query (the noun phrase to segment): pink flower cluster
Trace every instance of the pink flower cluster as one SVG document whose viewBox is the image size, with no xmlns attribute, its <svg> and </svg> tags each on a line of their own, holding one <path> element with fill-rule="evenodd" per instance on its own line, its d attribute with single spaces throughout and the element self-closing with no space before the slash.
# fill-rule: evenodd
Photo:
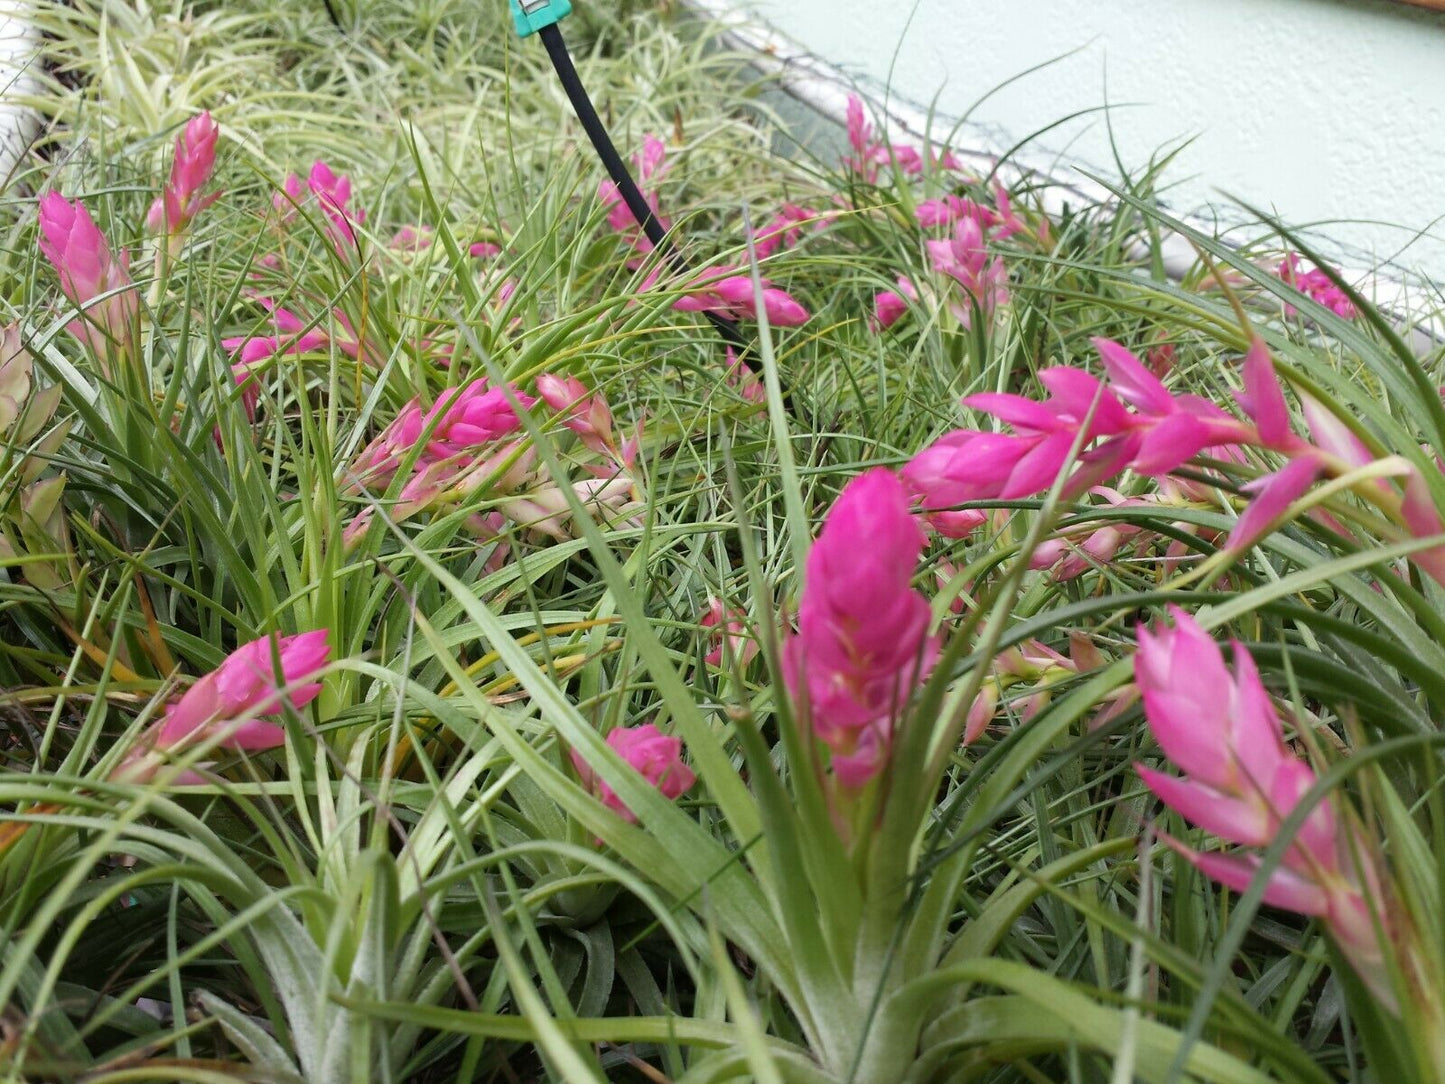
<svg viewBox="0 0 1445 1084">
<path fill-rule="evenodd" d="M 656 185 L 668 171 L 665 143 L 648 133 L 644 138 L 642 150 L 633 158 L 635 180 L 654 216 L 666 231 L 671 228 L 671 221 L 662 215 Z M 631 213 L 616 183 L 609 180 L 600 183 L 598 194 L 600 200 L 608 209 L 607 221 L 610 228 L 624 238 L 637 254 L 645 255 L 655 248 Z"/>
<path fill-rule="evenodd" d="M 177 138 L 170 176 L 163 194 L 154 201 L 147 215 L 146 226 L 153 233 L 166 237 L 173 255 L 193 219 L 219 198 L 220 193 L 201 194 L 214 169 L 215 151 L 219 128 L 206 110 L 193 118 Z"/>
<path fill-rule="evenodd" d="M 1030 557 L 1031 569 L 1047 571 L 1055 582 L 1065 582 L 1079 577 L 1093 567 L 1111 564 L 1127 546 L 1138 556 L 1158 535 L 1137 520 L 1109 519 L 1098 526 L 1083 525 L 1071 528 L 1040 544 Z M 1163 479 L 1158 492 L 1130 498 L 1108 486 L 1094 486 L 1090 493 L 1102 499 L 1104 507 L 1161 510 L 1191 503 L 1190 484 L 1173 479 Z M 1170 540 L 1158 565 L 1168 568 L 1178 564 L 1190 552 L 1187 543 L 1177 538 Z M 1185 522 L 1172 525 L 1180 532 L 1213 539 L 1216 533 Z"/>
<path fill-rule="evenodd" d="M 294 174 L 288 174 L 283 183 L 282 191 L 273 195 L 273 203 L 285 223 L 293 220 L 298 209 L 312 198 L 326 219 L 327 229 L 339 254 L 344 256 L 358 249 L 360 241 L 358 229 L 365 221 L 366 215 L 364 209 L 350 207 L 352 188 L 350 177 L 336 173 L 325 161 L 317 159 L 304 182 Z"/>
<path fill-rule="evenodd" d="M 328 661 L 327 633 L 323 630 L 296 635 L 264 637 L 236 648 L 221 665 L 191 686 L 144 735 L 114 776 L 128 782 L 146 782 L 161 765 L 165 756 L 177 754 L 197 744 L 219 737 L 219 747 L 232 750 L 262 751 L 282 746 L 286 730 L 274 720 L 288 707 L 297 711 L 320 695 L 321 683 L 308 682 Z M 200 778 L 188 772 L 181 782 L 199 782 Z"/>
<path fill-rule="evenodd" d="M 952 238 L 926 241 L 931 270 L 951 280 L 958 289 L 949 295 L 947 306 L 963 328 L 970 328 L 976 311 L 986 319 L 1009 299 L 1007 269 L 998 257 L 990 255 L 980 219 L 972 215 L 958 217 Z M 886 291 L 876 294 L 873 326 L 878 329 L 890 328 L 908 311 L 909 303 L 920 301 L 920 290 L 905 276 L 897 276 L 897 291 Z"/>
<path fill-rule="evenodd" d="M 1165 756 L 1186 774 L 1179 778 L 1138 764 L 1135 769 L 1157 797 L 1186 820 L 1229 843 L 1257 851 L 1270 845 L 1318 777 L 1285 743 L 1280 717 L 1246 648 L 1234 642 L 1235 668 L 1231 675 L 1218 646 L 1190 616 L 1172 607 L 1173 628 L 1141 629 L 1134 671 L 1149 726 Z M 1357 973 L 1380 1000 L 1393 1009 L 1395 1002 L 1377 929 L 1390 937 L 1389 913 L 1370 846 L 1329 797 L 1311 809 L 1279 866 L 1269 874 L 1264 898 L 1271 906 L 1319 917 Z M 1166 836 L 1166 840 L 1206 875 L 1237 891 L 1244 891 L 1261 865 L 1257 853 L 1200 853 Z"/>
<path fill-rule="evenodd" d="M 862 787 L 885 767 L 894 729 L 914 689 L 937 658 L 937 638 L 929 635 L 930 608 L 926 599 L 909 585 L 926 540 L 909 511 L 905 490 L 894 472 L 879 467 L 852 479 L 835 502 L 809 555 L 796 632 L 786 638 L 783 654 L 784 680 L 800 716 L 830 751 L 835 778 L 846 788 Z"/>
<path fill-rule="evenodd" d="M 915 216 L 918 223 L 924 229 L 954 226 L 965 220 L 972 220 L 977 226 L 980 234 L 994 241 L 1000 241 L 1019 235 L 1036 236 L 1036 230 L 1027 223 L 1014 211 L 1010 194 L 1001 183 L 995 182 L 993 189 L 997 210 L 970 199 L 953 194 L 937 199 L 924 200 L 915 206 Z"/>
<path fill-rule="evenodd" d="M 81 316 L 69 324 L 67 330 L 103 359 L 129 345 L 140 306 L 124 257 L 115 258 L 105 237 L 81 201 L 70 202 L 54 190 L 39 198 L 40 250 L 57 272 L 63 294 L 81 310 Z"/>
<path fill-rule="evenodd" d="M 1214 405 L 1193 395 L 1175 396 L 1127 350 L 1113 341 L 1098 339 L 1094 342 L 1109 377 L 1108 384 L 1082 370 L 1061 366 L 1040 371 L 1039 380 L 1051 394 L 1043 403 L 1010 393 L 981 393 L 964 399 L 964 405 L 993 415 L 1013 427 L 1013 434 L 968 429 L 950 432 L 913 458 L 903 470 L 904 479 L 921 501 L 930 523 L 945 536 L 963 537 L 984 521 L 981 511 L 951 509 L 965 502 L 1013 500 L 1033 496 L 1049 489 L 1068 466 L 1071 451 L 1077 442 L 1082 449 L 1064 490 L 1066 496 L 1076 495 L 1128 468 L 1150 475 L 1168 473 L 1209 447 L 1253 439 L 1254 430 Z"/>
<path fill-rule="evenodd" d="M 1287 405 L 1267 348 L 1257 339 L 1243 361 L 1244 390 L 1237 397 L 1249 420 L 1237 420 L 1217 406 L 1192 395 L 1174 395 L 1137 357 L 1115 342 L 1099 339 L 1094 341 L 1107 375 L 1105 382 L 1079 369 L 1060 367 L 1043 370 L 1038 378 L 1052 396 L 1043 403 L 1007 393 L 983 393 L 966 398 L 965 405 L 993 415 L 1012 427 L 1012 434 L 968 429 L 950 432 L 913 458 L 902 473 L 933 527 L 949 537 L 964 537 L 985 520 L 984 511 L 955 507 L 965 503 L 1023 499 L 1048 490 L 1064 470 L 1073 469 L 1062 492 L 1072 498 L 1128 469 L 1144 475 L 1166 475 L 1205 451 L 1218 459 L 1240 461 L 1239 448 L 1252 445 L 1287 457 L 1285 465 L 1244 487 L 1251 500 L 1226 542 L 1232 553 L 1245 551 L 1322 475 L 1337 476 L 1372 462 L 1375 458 L 1346 427 L 1307 397 L 1301 399 L 1313 442 L 1293 433 Z M 1383 480 L 1374 491 L 1402 528 L 1418 538 L 1445 531 L 1423 478 L 1412 466 L 1400 499 Z M 1445 548 L 1435 547 L 1412 556 L 1413 561 L 1435 578 L 1445 577 Z M 1096 543 L 1107 550 L 1122 540 L 1104 535 Z M 1070 469 L 1069 456 L 1076 444 L 1081 451 Z M 1041 560 L 1058 556 L 1046 549 Z"/>
<path fill-rule="evenodd" d="M 1003 694 L 1024 686 L 1031 690 L 1022 695 L 1014 694 L 1009 705 L 1010 713 L 1022 723 L 1027 723 L 1051 702 L 1054 685 L 1104 665 L 1103 656 L 1084 633 L 1071 633 L 1070 653 L 1066 656 L 1033 638 L 999 652 L 990 663 L 990 675 L 984 682 L 967 715 L 963 742 L 966 746 L 979 738 L 997 713 Z M 1106 696 L 1102 708 L 1090 722 L 1091 729 L 1104 725 L 1125 710 L 1136 697 L 1134 690 L 1127 686 Z"/>
<path fill-rule="evenodd" d="M 238 354 L 238 364 L 249 367 L 279 354 L 300 354 L 323 348 L 332 340 L 332 336 L 318 326 L 306 331 L 307 321 L 294 312 L 282 307 L 269 297 L 256 297 L 257 303 L 269 313 L 274 334 L 263 336 L 240 336 L 223 339 L 222 346 L 229 352 Z M 359 356 L 360 345 L 347 317 L 338 309 L 332 312 L 344 333 L 335 339 L 338 348 L 351 357 Z"/>
<path fill-rule="evenodd" d="M 263 363 L 274 357 L 309 353 L 333 345 L 342 353 L 354 359 L 361 359 L 364 345 L 350 318 L 340 307 L 331 309 L 331 327 L 317 326 L 307 327 L 310 321 L 278 304 L 271 298 L 258 296 L 254 300 L 269 313 L 273 333 L 269 335 L 244 335 L 221 339 L 221 345 L 234 358 L 230 367 L 235 382 L 242 390 L 242 399 L 248 418 L 254 421 L 259 392 L 256 381 Z"/>
<path fill-rule="evenodd" d="M 833 212 L 817 212 L 793 203 L 784 203 L 776 215 L 756 231 L 754 248 L 760 260 L 775 254 L 779 249 L 795 247 L 802 239 L 806 230 L 816 233 L 824 229 L 837 215 Z"/>
<path fill-rule="evenodd" d="M 608 733 L 606 742 L 627 764 L 668 799 L 675 800 L 692 787 L 696 780 L 695 773 L 681 760 L 682 744 L 681 739 L 661 733 L 653 723 L 630 728 L 618 727 Z M 573 748 L 570 758 L 583 786 L 598 797 L 607 807 L 634 824 L 637 818 L 610 786 L 598 776 L 578 751 Z"/>
<path fill-rule="evenodd" d="M 500 485 L 504 475 L 526 473 L 521 442 L 502 442 L 522 427 L 505 390 L 481 378 L 462 386 L 448 389 L 428 408 L 418 399 L 411 400 L 385 430 L 364 449 L 350 468 L 348 489 L 355 491 L 364 487 L 378 493 L 387 490 L 402 469 L 409 471 L 391 515 L 399 521 L 439 499 L 447 490 L 489 482 Z M 363 513 L 348 527 L 348 539 L 362 532 L 371 518 Z M 512 387 L 510 391 L 522 405 L 530 407 L 534 400 Z"/>
<path fill-rule="evenodd" d="M 749 273 L 728 265 L 717 265 L 697 273 L 673 306 L 677 311 L 713 313 L 733 320 L 758 318 L 758 302 Z M 797 242 L 805 226 L 814 222 L 817 230 L 829 219 L 792 204 L 785 204 L 781 212 L 758 233 L 757 250 L 760 258 Z M 643 265 L 641 257 L 653 251 L 653 245 L 636 222 L 614 181 L 601 182 L 598 196 L 608 209 L 608 226 L 625 238 L 637 255 L 627 263 L 635 271 Z M 643 149 L 633 158 L 637 183 L 654 215 L 666 230 L 672 222 L 661 214 L 656 184 L 668 171 L 664 142 L 649 134 L 644 138 Z M 786 292 L 764 279 L 762 285 L 762 307 L 771 325 L 779 327 L 798 327 L 809 319 L 808 311 Z M 640 287 L 644 291 L 660 283 L 664 269 L 660 266 L 652 269 Z"/>
<path fill-rule="evenodd" d="M 882 169 L 896 167 L 906 175 L 915 176 L 924 172 L 924 158 L 916 148 L 897 144 L 889 144 L 877 138 L 872 125 L 867 118 L 861 98 L 850 94 L 847 105 L 847 126 L 851 155 L 844 160 L 844 164 L 868 183 L 876 183 Z M 960 170 L 963 166 L 950 151 L 944 150 L 941 155 L 933 156 L 932 163 L 937 169 Z"/>
<path fill-rule="evenodd" d="M 1298 254 L 1289 252 L 1278 268 L 1278 274 L 1281 279 L 1319 304 L 1345 319 L 1354 319 L 1358 314 L 1358 310 L 1345 292 L 1333 282 L 1322 269 L 1316 268 L 1303 272 Z M 1285 305 L 1287 315 L 1295 315 L 1297 310 L 1293 305 Z"/>
<path fill-rule="evenodd" d="M 608 458 L 622 470 L 630 470 L 635 467 L 642 434 L 641 426 L 630 438 L 623 439 L 617 431 L 610 407 L 600 394 L 594 394 L 577 378 L 543 374 L 537 378 L 538 397 L 557 414 L 565 427 L 575 433 L 586 448 Z"/>
<path fill-rule="evenodd" d="M 718 598 L 710 598 L 700 624 L 702 628 L 710 630 L 709 639 L 714 646 L 705 657 L 705 662 L 716 667 L 734 664 L 744 669 L 759 652 L 759 643 L 749 632 L 746 621 L 746 614 L 741 610 L 727 608 Z"/>
<path fill-rule="evenodd" d="M 496 537 L 509 519 L 534 535 L 560 540 L 569 538 L 572 507 L 560 481 L 538 467 L 536 452 L 518 432 L 522 425 L 508 398 L 509 393 L 526 409 L 538 402 L 515 387 L 502 389 L 482 378 L 444 392 L 429 409 L 413 399 L 347 470 L 346 491 L 379 494 L 390 488 L 404 470 L 406 474 L 389 515 L 398 522 L 437 504 L 457 501 L 483 488 L 497 502 L 491 511 L 472 517 L 471 526 L 484 538 Z M 538 386 L 540 399 L 559 413 L 562 425 L 577 435 L 584 447 L 607 460 L 583 464 L 590 477 L 569 484 L 575 498 L 608 520 L 629 519 L 640 511 L 640 495 L 632 472 L 638 458 L 640 433 L 625 439 L 618 434 L 609 406 L 575 378 L 542 377 Z M 373 517 L 369 508 L 354 518 L 343 534 L 348 547 L 360 539 Z"/>
</svg>

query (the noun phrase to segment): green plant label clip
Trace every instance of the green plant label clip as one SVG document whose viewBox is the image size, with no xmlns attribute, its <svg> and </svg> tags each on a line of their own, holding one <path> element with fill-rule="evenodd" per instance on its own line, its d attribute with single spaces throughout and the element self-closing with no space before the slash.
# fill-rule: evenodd
<svg viewBox="0 0 1445 1084">
<path fill-rule="evenodd" d="M 572 12 L 571 0 L 509 0 L 515 28 L 520 37 L 526 38 L 558 22 Z"/>
</svg>

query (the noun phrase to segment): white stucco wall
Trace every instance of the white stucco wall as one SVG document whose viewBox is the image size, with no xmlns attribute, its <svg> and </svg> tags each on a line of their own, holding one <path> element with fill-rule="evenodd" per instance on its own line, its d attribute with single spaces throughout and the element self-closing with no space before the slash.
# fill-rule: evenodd
<svg viewBox="0 0 1445 1084">
<path fill-rule="evenodd" d="M 916 0 L 739 0 L 742 5 L 816 54 L 916 104 L 935 101 L 939 113 L 958 118 L 991 89 L 1029 68 L 1079 50 L 987 98 L 970 115 L 983 128 L 964 135 L 1003 148 L 1073 112 L 1111 103 L 1112 138 L 1125 165 L 1138 170 L 1161 148 L 1191 138 L 1167 172 L 1170 208 L 1186 213 L 1217 207 L 1226 222 L 1241 217 L 1227 208 L 1226 193 L 1270 210 L 1337 243 L 1337 255 L 1357 267 L 1393 258 L 1400 267 L 1445 281 L 1445 189 L 1445 14 L 1378 0 Z M 1116 175 L 1109 123 L 1096 114 L 1040 135 L 1032 148 L 1108 175 Z"/>
</svg>

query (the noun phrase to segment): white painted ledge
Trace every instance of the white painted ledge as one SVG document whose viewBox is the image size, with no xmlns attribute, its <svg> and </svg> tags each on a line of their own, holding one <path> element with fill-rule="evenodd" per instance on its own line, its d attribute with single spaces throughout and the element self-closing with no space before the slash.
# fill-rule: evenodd
<svg viewBox="0 0 1445 1084">
<path fill-rule="evenodd" d="M 792 98 L 840 125 L 844 123 L 849 94 L 858 94 L 868 101 L 875 118 L 891 141 L 943 145 L 954 132 L 951 151 L 982 174 L 993 170 L 1006 150 L 987 131 L 925 110 L 878 87 L 860 83 L 838 67 L 813 54 L 754 15 L 740 9 L 736 0 L 683 0 L 688 6 L 722 26 L 727 45 L 749 56 L 752 64 Z M 1395 277 L 1375 268 L 1341 267 L 1339 273 L 1379 307 L 1415 331 L 1415 349 L 1423 355 L 1445 341 L 1445 320 L 1435 318 L 1421 328 L 1408 315 L 1434 309 L 1435 288 L 1428 284 Z M 1015 151 L 997 173 L 1009 185 L 1026 176 L 1045 185 L 1038 194 L 1044 212 L 1057 216 L 1067 203 L 1112 203 L 1113 193 L 1059 158 Z M 1159 239 L 1166 272 L 1177 280 L 1195 266 L 1198 256 L 1186 237 L 1170 232 Z M 1174 217 L 1207 236 L 1215 236 L 1215 222 L 1178 213 Z"/>
</svg>

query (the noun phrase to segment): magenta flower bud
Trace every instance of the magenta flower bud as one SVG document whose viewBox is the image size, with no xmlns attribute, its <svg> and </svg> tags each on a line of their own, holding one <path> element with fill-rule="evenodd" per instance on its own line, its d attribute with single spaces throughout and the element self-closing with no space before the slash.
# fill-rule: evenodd
<svg viewBox="0 0 1445 1084">
<path fill-rule="evenodd" d="M 695 774 L 681 759 L 682 741 L 678 738 L 661 733 L 653 723 L 631 728 L 616 727 L 607 735 L 606 742 L 631 767 L 668 799 L 675 800 L 692 787 L 696 780 Z M 605 805 L 630 822 L 636 823 L 637 818 L 612 788 L 597 775 L 575 748 L 569 755 L 584 787 L 599 797 Z"/>
<path fill-rule="evenodd" d="M 223 748 L 257 751 L 276 747 L 284 743 L 284 728 L 265 719 L 280 714 L 285 704 L 297 710 L 314 700 L 322 689 L 318 682 L 282 690 L 308 679 L 324 666 L 328 659 L 327 632 L 321 630 L 298 635 L 264 637 L 237 648 L 217 669 L 204 676 L 167 710 L 156 729 L 155 747 L 171 753 L 223 731 Z"/>
<path fill-rule="evenodd" d="M 127 343 L 138 314 L 138 300 L 124 261 L 114 258 L 105 237 L 80 201 L 71 202 L 53 190 L 39 200 L 40 246 L 42 253 L 57 271 L 62 291 L 69 300 L 82 310 L 82 319 L 73 322 L 67 329 L 99 354 L 105 354 L 110 343 Z"/>
</svg>

